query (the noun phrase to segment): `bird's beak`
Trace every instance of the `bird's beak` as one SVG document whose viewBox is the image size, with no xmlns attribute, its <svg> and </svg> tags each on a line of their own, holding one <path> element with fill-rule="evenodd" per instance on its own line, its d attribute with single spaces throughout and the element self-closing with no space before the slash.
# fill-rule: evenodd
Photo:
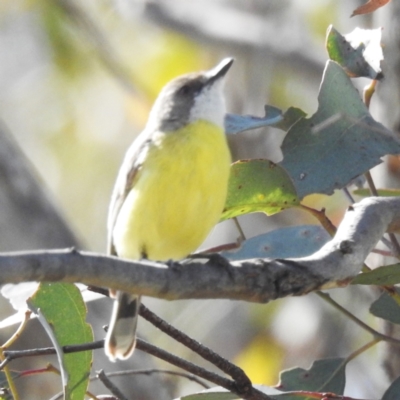
<svg viewBox="0 0 400 400">
<path fill-rule="evenodd" d="M 224 77 L 230 68 L 234 61 L 234 59 L 232 58 L 225 58 L 216 66 L 210 70 L 206 72 L 206 77 L 207 75 L 208 79 L 207 83 L 209 84 L 214 82 Z"/>
</svg>

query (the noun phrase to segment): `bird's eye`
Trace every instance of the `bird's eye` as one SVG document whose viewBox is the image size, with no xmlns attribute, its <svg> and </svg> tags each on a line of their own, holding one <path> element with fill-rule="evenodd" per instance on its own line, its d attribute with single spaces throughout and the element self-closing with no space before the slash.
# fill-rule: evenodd
<svg viewBox="0 0 400 400">
<path fill-rule="evenodd" d="M 183 85 L 179 90 L 179 94 L 184 95 L 185 95 L 189 94 L 191 89 L 189 85 L 187 84 L 185 85 Z"/>
</svg>

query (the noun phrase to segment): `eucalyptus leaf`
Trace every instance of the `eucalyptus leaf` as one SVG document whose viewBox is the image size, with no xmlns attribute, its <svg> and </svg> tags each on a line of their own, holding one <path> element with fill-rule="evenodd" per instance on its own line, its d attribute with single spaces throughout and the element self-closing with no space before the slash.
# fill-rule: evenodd
<svg viewBox="0 0 400 400">
<path fill-rule="evenodd" d="M 370 306 L 370 312 L 374 315 L 378 317 L 389 321 L 395 324 L 400 324 L 400 307 L 396 301 L 386 293 L 384 293 Z"/>
<path fill-rule="evenodd" d="M 400 189 L 378 189 L 377 192 L 379 196 L 386 197 L 393 197 L 400 196 Z M 354 196 L 355 195 L 361 196 L 363 197 L 367 197 L 371 196 L 371 193 L 369 189 L 357 189 L 353 191 Z"/>
<path fill-rule="evenodd" d="M 343 36 L 331 25 L 328 29 L 326 45 L 330 59 L 339 63 L 344 69 L 350 77 L 368 77 L 372 79 L 383 79 L 381 65 L 383 58 L 383 53 L 381 43 L 382 29 L 364 29 L 356 28 L 350 33 Z"/>
<path fill-rule="evenodd" d="M 283 391 L 311 391 L 323 393 L 324 392 L 329 392 L 334 393 L 337 395 L 343 395 L 345 384 L 345 359 L 339 358 L 334 358 L 330 359 L 323 359 L 314 361 L 310 369 L 306 370 L 302 368 L 295 368 L 282 372 L 280 376 L 280 382 L 277 388 Z M 294 395 L 290 395 L 283 398 L 286 400 L 296 400 L 307 399 L 307 396 L 301 397 Z"/>
<path fill-rule="evenodd" d="M 377 285 L 392 285 L 400 283 L 400 264 L 392 264 L 394 265 L 383 266 L 367 272 L 362 273 L 357 276 L 352 280 L 352 284 Z"/>
<path fill-rule="evenodd" d="M 226 114 L 225 119 L 225 130 L 227 134 L 236 134 L 245 131 L 262 127 L 277 124 L 283 120 L 282 110 L 272 106 L 267 105 L 264 107 L 265 113 L 264 117 L 259 117 L 248 115 Z"/>
<path fill-rule="evenodd" d="M 319 104 L 317 112 L 310 118 L 302 118 L 291 127 L 282 143 L 283 160 L 279 165 L 285 169 L 291 178 L 296 188 L 299 198 L 314 193 L 332 194 L 335 189 L 340 189 L 344 187 L 355 178 L 381 163 L 381 157 L 388 154 L 400 154 L 400 141 L 385 127 L 374 120 L 344 70 L 336 62 L 328 61 L 326 65 L 318 98 Z"/>
<path fill-rule="evenodd" d="M 224 220 L 245 214 L 256 212 L 262 212 L 271 215 L 299 204 L 299 200 L 297 196 L 296 191 L 291 180 L 283 168 L 273 162 L 266 160 L 243 160 L 235 163 L 231 166 L 231 171 L 228 189 L 228 194 L 222 218 Z"/>
<path fill-rule="evenodd" d="M 289 258 L 304 257 L 314 253 L 332 238 L 330 236 L 325 229 L 318 225 L 303 225 L 283 228 L 274 230 L 265 234 L 259 235 L 244 241 L 239 245 L 237 249 L 221 252 L 222 256 L 232 261 L 254 258 Z"/>
<path fill-rule="evenodd" d="M 71 284 L 51 283 L 41 283 L 38 290 L 28 301 L 30 307 L 39 311 L 39 320 L 45 319 L 44 325 L 51 330 L 50 336 L 57 351 L 58 358 L 60 361 L 61 367 L 65 372 L 63 379 L 64 388 L 64 397 L 70 400 L 83 400 L 86 392 L 89 381 L 89 376 L 92 360 L 92 351 L 88 351 L 66 354 L 61 351 L 61 347 L 67 345 L 73 345 L 87 343 L 93 341 L 93 333 L 91 328 L 86 322 L 86 308 L 79 290 L 76 286 Z"/>
<path fill-rule="evenodd" d="M 389 387 L 385 392 L 381 400 L 397 400 L 399 399 L 400 387 L 400 377 L 399 377 L 394 381 L 393 381 L 391 385 Z"/>
</svg>

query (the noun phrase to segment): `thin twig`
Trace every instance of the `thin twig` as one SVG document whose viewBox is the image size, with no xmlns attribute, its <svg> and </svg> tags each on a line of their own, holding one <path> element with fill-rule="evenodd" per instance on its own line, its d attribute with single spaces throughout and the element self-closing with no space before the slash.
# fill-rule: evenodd
<svg viewBox="0 0 400 400">
<path fill-rule="evenodd" d="M 238 217 L 234 217 L 233 220 L 234 223 L 239 233 L 239 240 L 241 241 L 245 241 L 246 239 L 246 235 L 245 235 L 243 230 L 239 222 Z"/>
<path fill-rule="evenodd" d="M 7 359 L 4 353 L 4 349 L 11 345 L 18 339 L 25 327 L 30 317 L 31 313 L 30 311 L 27 311 L 23 320 L 16 331 L 7 341 L 7 342 L 0 347 L 0 355 L 1 365 L 3 365 L 4 371 L 12 396 L 14 400 L 18 400 L 19 398 L 18 392 L 11 373 L 7 365 L 6 360 Z"/>
<path fill-rule="evenodd" d="M 390 233 L 388 234 L 393 247 L 392 246 L 393 256 L 395 256 L 397 258 L 399 258 L 400 254 L 400 246 L 398 241 L 394 233 Z"/>
<path fill-rule="evenodd" d="M 389 250 L 375 249 L 374 249 L 370 252 L 377 254 L 378 254 L 385 257 L 391 257 L 393 256 L 393 252 Z"/>
<path fill-rule="evenodd" d="M 140 313 L 142 317 L 165 333 L 173 338 L 199 355 L 206 360 L 210 362 L 222 371 L 231 376 L 239 386 L 244 388 L 251 385 L 251 381 L 247 376 L 242 369 L 233 364 L 210 349 L 206 347 L 172 326 L 149 310 L 148 308 L 141 304 Z"/>
<path fill-rule="evenodd" d="M 391 253 L 389 256 L 393 256 L 394 252 L 395 254 L 395 249 L 393 247 L 393 243 L 389 240 L 384 237 L 384 236 L 381 238 L 381 242 L 388 248 Z"/>
<path fill-rule="evenodd" d="M 355 201 L 348 188 L 346 187 L 342 188 L 343 192 L 347 198 L 349 200 L 350 204 L 354 204 L 355 202 Z"/>
<path fill-rule="evenodd" d="M 104 370 L 101 370 L 97 372 L 97 377 L 99 378 L 106 388 L 110 390 L 110 392 L 120 400 L 129 400 L 119 389 L 119 388 L 114 385 L 108 378 L 106 374 L 105 375 Z"/>
<path fill-rule="evenodd" d="M 49 363 L 45 368 L 33 370 L 27 370 L 20 372 L 17 376 L 17 378 L 25 377 L 48 372 L 54 373 L 60 376 L 61 374 L 60 370 L 53 365 L 53 364 Z M 86 392 L 86 396 L 94 400 L 98 400 L 98 399 L 94 394 L 87 390 Z M 62 397 L 64 393 L 65 392 L 61 392 L 57 394 L 51 398 L 54 400 Z"/>
<path fill-rule="evenodd" d="M 222 387 L 233 393 L 237 394 L 242 398 L 248 400 L 272 400 L 271 397 L 261 392 L 250 385 L 245 388 L 239 386 L 236 382 L 218 375 L 176 356 L 169 353 L 138 338 L 136 345 L 137 349 L 141 350 L 185 370 Z"/>
<path fill-rule="evenodd" d="M 30 318 L 32 311 L 28 310 L 25 313 L 24 318 L 16 331 L 1 347 L 3 351 L 12 345 L 20 336 Z"/>
<path fill-rule="evenodd" d="M 334 300 L 332 299 L 330 295 L 319 291 L 315 293 L 325 301 L 331 305 L 345 315 L 363 329 L 370 333 L 376 339 L 378 339 L 395 344 L 400 345 L 400 340 L 383 334 L 377 331 L 366 324 L 339 304 Z"/>
<path fill-rule="evenodd" d="M 243 398 L 251 399 L 254 397 L 246 397 L 241 388 L 238 388 L 237 384 L 233 381 L 218 375 L 187 361 L 182 359 L 154 346 L 149 344 L 138 338 L 136 346 L 138 350 L 144 351 L 169 363 L 185 370 L 191 373 L 225 388 L 226 389 L 234 393 L 240 394 Z M 56 354 L 55 348 L 51 347 L 43 348 L 15 351 L 5 351 L 6 362 L 9 362 L 16 358 Z M 104 340 L 79 345 L 67 346 L 63 347 L 64 352 L 67 353 L 97 349 L 104 347 Z M 258 398 L 261 399 L 270 400 L 270 398 L 260 392 L 262 396 L 262 398 L 256 389 L 250 387 L 249 392 L 255 395 L 254 399 Z"/>
<path fill-rule="evenodd" d="M 131 370 L 127 370 L 114 372 L 110 372 L 106 373 L 107 377 L 116 377 L 132 375 L 143 375 L 162 374 L 178 376 L 195 382 L 201 386 L 206 389 L 211 387 L 203 381 L 198 378 L 193 374 L 176 371 L 169 370 L 165 369 L 133 369 Z M 90 381 L 93 381 L 99 378 L 96 376 L 90 378 Z"/>
<path fill-rule="evenodd" d="M 379 196 L 379 195 L 371 175 L 370 171 L 368 171 L 364 174 L 370 191 L 370 192 L 372 196 Z"/>
<path fill-rule="evenodd" d="M 324 208 L 320 210 L 317 210 L 313 208 L 300 204 L 298 207 L 308 212 L 315 217 L 330 235 L 333 236 L 335 235 L 337 229 L 335 226 L 326 215 L 325 210 Z"/>
<path fill-rule="evenodd" d="M 223 251 L 229 251 L 238 249 L 241 246 L 240 241 L 238 241 L 236 242 L 226 243 L 224 244 L 205 249 L 200 252 L 198 252 L 202 254 L 207 253 L 211 253 L 211 254 L 215 253 L 219 253 Z M 197 254 L 199 254 L 198 253 L 194 253 Z"/>
<path fill-rule="evenodd" d="M 364 352 L 368 350 L 383 340 L 382 338 L 374 338 L 373 340 L 367 343 L 352 353 L 347 357 L 346 358 L 346 363 L 350 362 L 352 360 Z"/>
<path fill-rule="evenodd" d="M 191 373 L 201 377 L 207 380 L 225 388 L 230 391 L 234 391 L 236 389 L 234 381 L 230 380 L 215 373 L 209 371 L 183 359 L 165 351 L 155 346 L 150 344 L 143 340 L 139 338 L 137 338 L 136 348 L 163 360 L 169 363 L 185 370 Z"/>
<path fill-rule="evenodd" d="M 56 354 L 54 347 L 48 347 L 46 348 L 41 348 L 25 350 L 8 350 L 4 352 L 6 359 L 5 361 L 9 362 L 13 360 L 18 358 L 27 357 L 47 355 L 51 355 Z M 104 347 L 104 339 L 99 341 L 75 345 L 62 346 L 63 353 L 71 353 L 99 349 Z M 0 371 L 3 367 L 3 362 L 0 366 Z"/>
</svg>

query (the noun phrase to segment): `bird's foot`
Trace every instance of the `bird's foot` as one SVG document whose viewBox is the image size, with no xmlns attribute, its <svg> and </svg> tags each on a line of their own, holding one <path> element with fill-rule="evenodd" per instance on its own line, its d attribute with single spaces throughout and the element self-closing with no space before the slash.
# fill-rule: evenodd
<svg viewBox="0 0 400 400">
<path fill-rule="evenodd" d="M 189 259 L 206 259 L 208 264 L 222 267 L 226 269 L 230 270 L 232 267 L 229 261 L 229 260 L 222 256 L 218 253 L 196 253 L 188 256 Z"/>
<path fill-rule="evenodd" d="M 180 272 L 182 270 L 183 266 L 181 263 L 171 259 L 167 261 L 166 260 L 165 264 L 168 268 L 176 272 Z"/>
</svg>

